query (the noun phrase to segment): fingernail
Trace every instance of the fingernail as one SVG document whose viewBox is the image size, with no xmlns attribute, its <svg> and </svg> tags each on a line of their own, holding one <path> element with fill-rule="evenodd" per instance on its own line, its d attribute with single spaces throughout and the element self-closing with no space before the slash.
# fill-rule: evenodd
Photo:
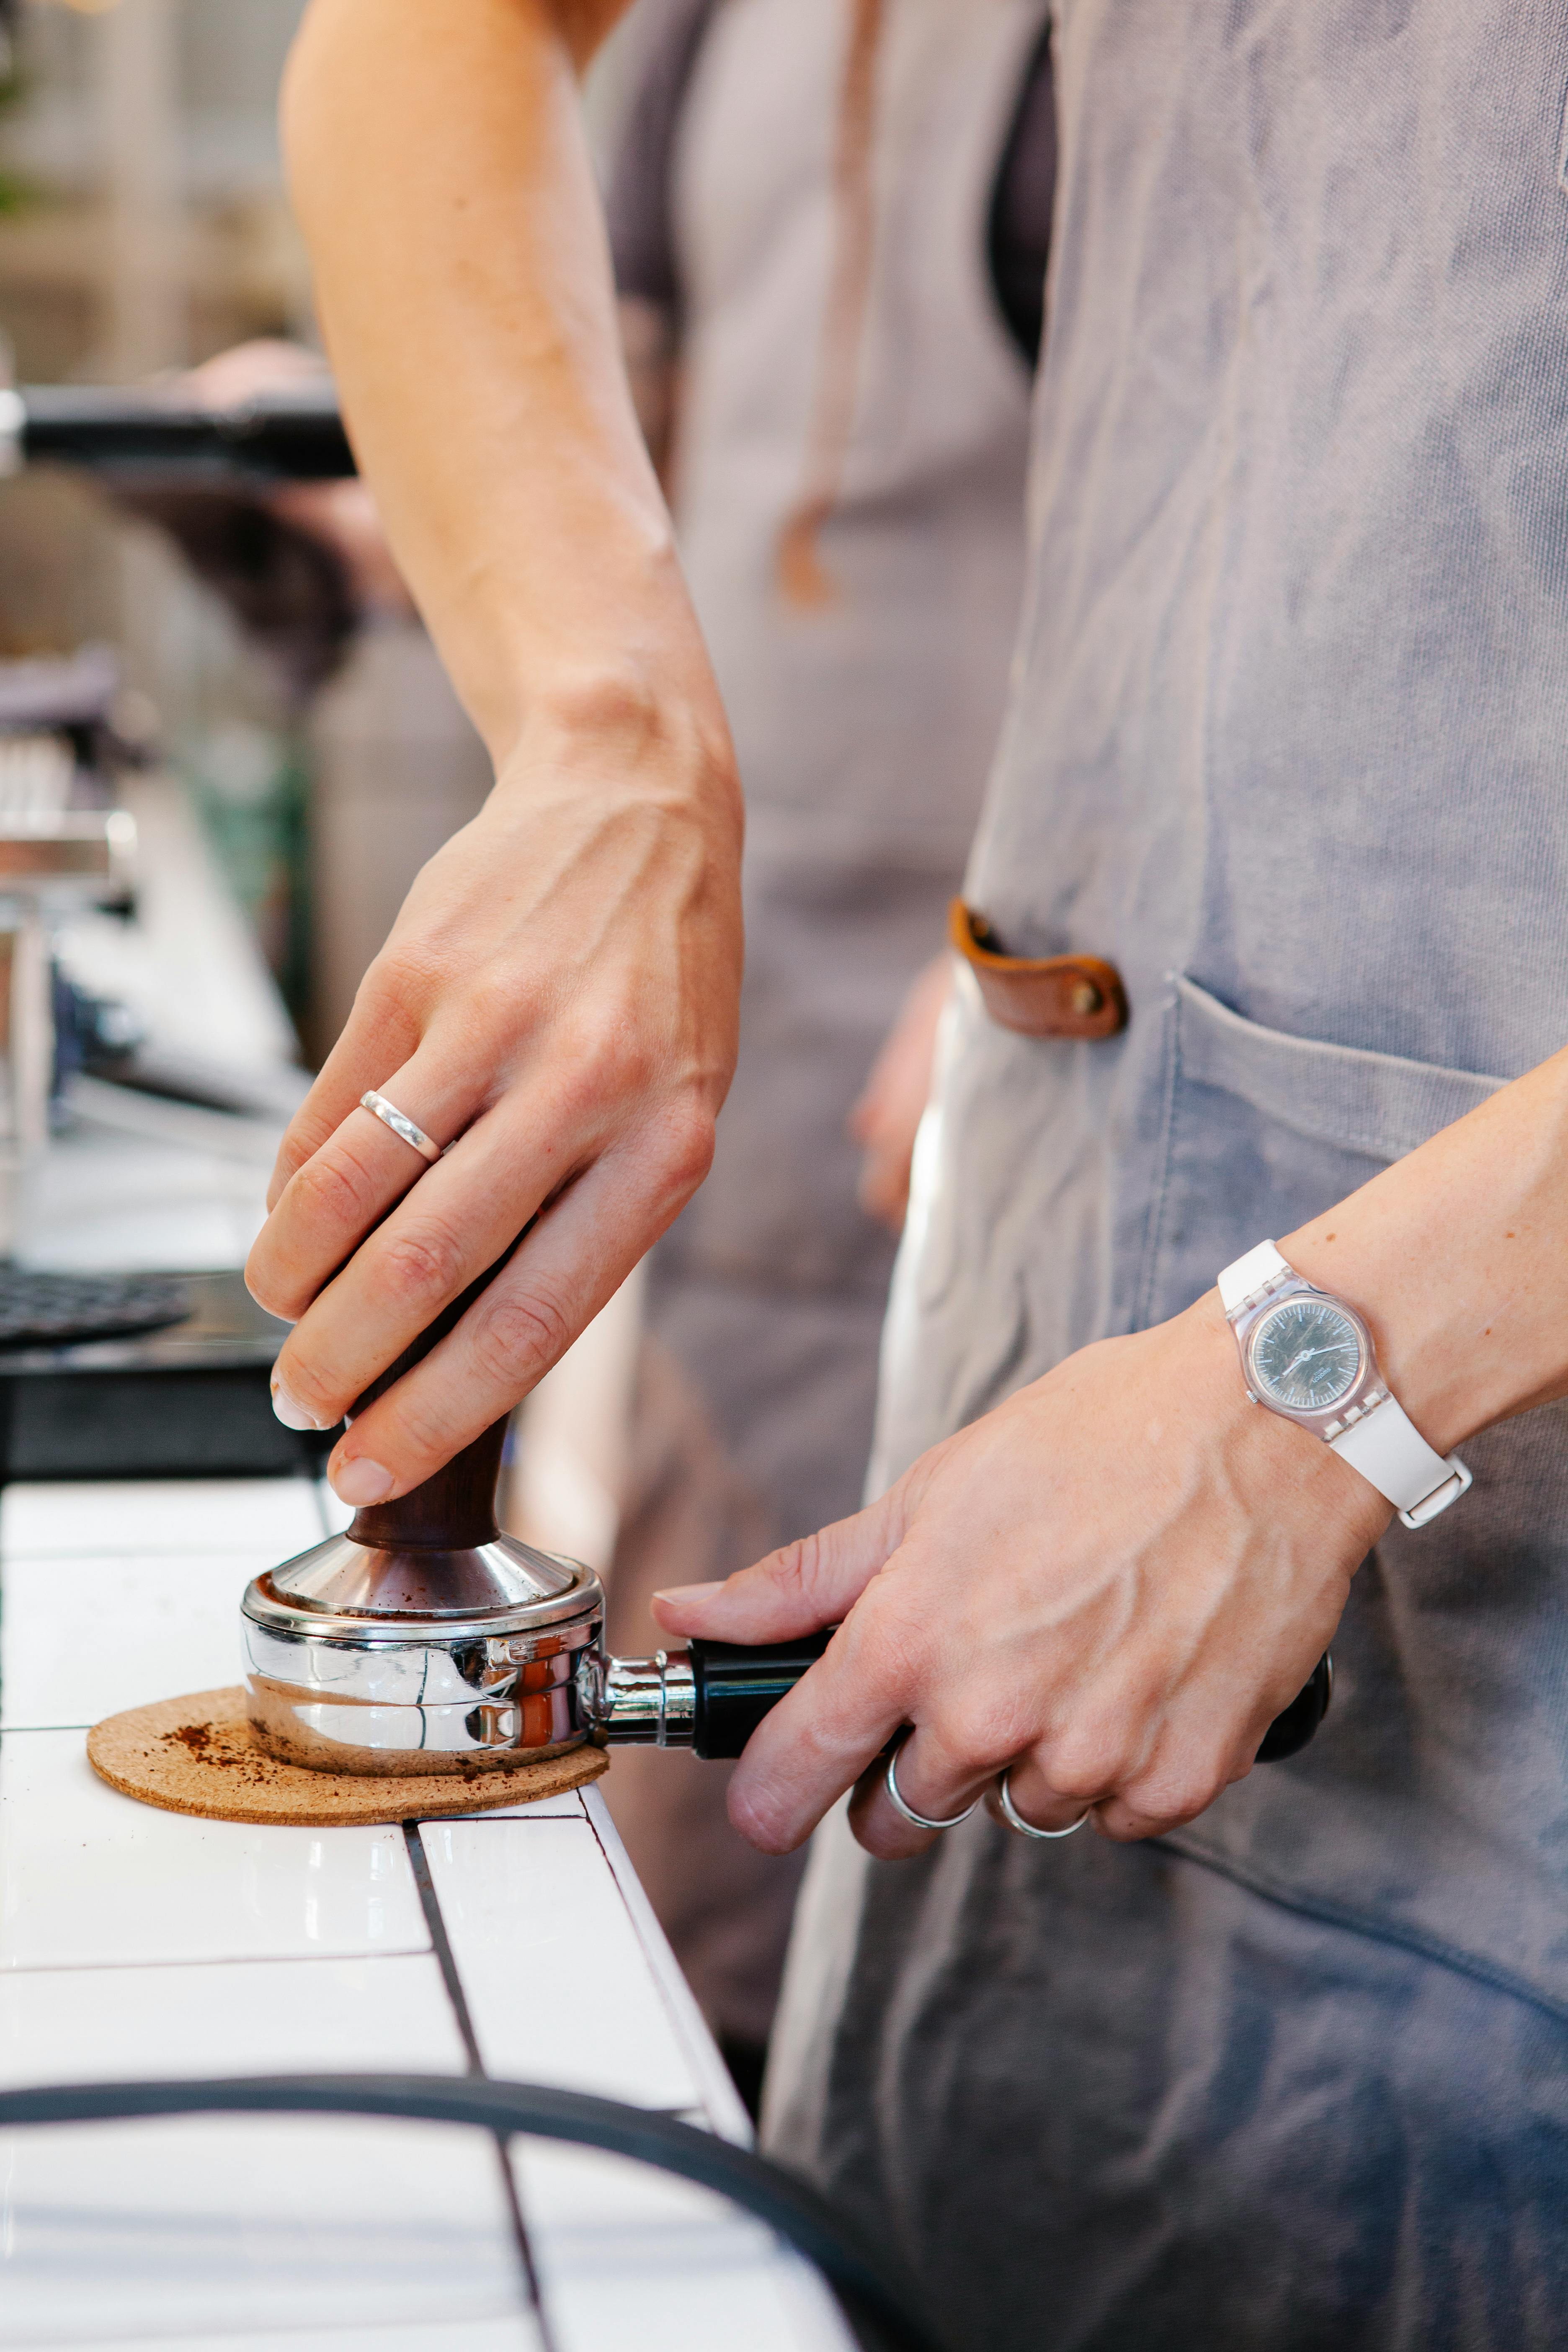
<svg viewBox="0 0 1568 2352">
<path fill-rule="evenodd" d="M 667 1602 L 682 1603 L 700 1600 L 719 1592 L 723 1589 L 725 1580 L 716 1580 L 660 1590 L 654 1594 L 654 1600 Z"/>
<path fill-rule="evenodd" d="M 284 1426 L 295 1431 L 316 1431 L 324 1425 L 295 1400 L 280 1382 L 274 1382 L 272 1389 L 272 1406 L 276 1416 Z"/>
<path fill-rule="evenodd" d="M 356 1507 L 373 1505 L 385 1498 L 394 1484 L 393 1475 L 381 1465 L 367 1457 L 352 1457 L 329 1472 L 330 1484 L 341 1500 Z"/>
</svg>

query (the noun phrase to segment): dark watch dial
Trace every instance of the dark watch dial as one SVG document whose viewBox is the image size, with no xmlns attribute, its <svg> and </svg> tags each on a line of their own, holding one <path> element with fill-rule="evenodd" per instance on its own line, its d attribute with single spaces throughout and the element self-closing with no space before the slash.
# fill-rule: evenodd
<svg viewBox="0 0 1568 2352">
<path fill-rule="evenodd" d="M 1280 1303 L 1265 1316 L 1254 1334 L 1249 1353 L 1254 1383 L 1268 1402 L 1297 1412 L 1319 1412 L 1332 1407 L 1354 1387 L 1362 1365 L 1362 1343 L 1356 1326 L 1343 1310 L 1327 1299 L 1296 1297 Z"/>
</svg>

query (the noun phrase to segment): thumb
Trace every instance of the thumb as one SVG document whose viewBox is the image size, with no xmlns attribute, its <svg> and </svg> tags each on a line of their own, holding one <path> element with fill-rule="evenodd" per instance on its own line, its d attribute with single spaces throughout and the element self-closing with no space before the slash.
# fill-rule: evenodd
<svg viewBox="0 0 1568 2352">
<path fill-rule="evenodd" d="M 907 1521 L 902 1479 L 875 1504 L 818 1532 L 788 1544 L 724 1580 L 668 1589 L 652 1596 L 652 1611 L 660 1627 L 672 1634 L 748 1643 L 784 1640 L 838 1622 L 903 1539 Z"/>
</svg>

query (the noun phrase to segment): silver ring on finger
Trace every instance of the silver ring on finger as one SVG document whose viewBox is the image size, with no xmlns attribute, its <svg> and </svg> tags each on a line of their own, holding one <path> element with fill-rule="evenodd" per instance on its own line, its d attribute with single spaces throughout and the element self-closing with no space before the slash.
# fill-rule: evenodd
<svg viewBox="0 0 1568 2352">
<path fill-rule="evenodd" d="M 442 1150 L 422 1129 L 380 1093 L 371 1089 L 362 1096 L 360 1104 L 429 1163 L 434 1165 L 442 1156 Z"/>
<path fill-rule="evenodd" d="M 896 1775 L 897 1748 L 889 1755 L 885 1778 L 887 1791 L 898 1813 L 910 1826 L 922 1831 L 947 1831 L 963 1822 L 973 1813 L 979 1800 L 975 1799 L 959 1813 L 943 1820 L 924 1816 L 910 1805 L 900 1790 Z"/>
<path fill-rule="evenodd" d="M 1008 1828 L 1027 1838 L 1043 1841 L 1059 1840 L 1072 1834 L 1083 1826 L 1093 1808 L 1088 1808 L 1073 1822 L 1060 1829 L 1046 1829 L 1029 1822 L 1017 1811 L 1010 1790 L 1011 1767 L 999 1776 L 997 1784 L 1001 1808 Z"/>
</svg>

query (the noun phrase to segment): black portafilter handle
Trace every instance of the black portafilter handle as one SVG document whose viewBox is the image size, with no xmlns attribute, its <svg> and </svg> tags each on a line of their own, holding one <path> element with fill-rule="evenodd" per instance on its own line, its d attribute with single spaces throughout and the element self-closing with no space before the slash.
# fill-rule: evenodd
<svg viewBox="0 0 1568 2352">
<path fill-rule="evenodd" d="M 763 1717 L 826 1651 L 833 1628 L 781 1643 L 750 1646 L 694 1640 L 689 1644 L 694 1693 L 692 1748 L 699 1756 L 714 1759 L 737 1758 Z M 1258 1751 L 1258 1762 L 1281 1761 L 1299 1753 L 1311 1740 L 1328 1711 L 1332 1687 L 1331 1656 L 1326 1653 L 1298 1696 L 1273 1720 Z"/>
<path fill-rule="evenodd" d="M 347 478 L 357 470 L 333 389 L 330 384 L 275 390 L 223 411 L 172 401 L 167 394 L 111 386 L 35 385 L 0 391 L 0 457 L 6 471 L 21 464 L 57 463 L 111 476 L 130 486 L 247 487 Z"/>
</svg>

